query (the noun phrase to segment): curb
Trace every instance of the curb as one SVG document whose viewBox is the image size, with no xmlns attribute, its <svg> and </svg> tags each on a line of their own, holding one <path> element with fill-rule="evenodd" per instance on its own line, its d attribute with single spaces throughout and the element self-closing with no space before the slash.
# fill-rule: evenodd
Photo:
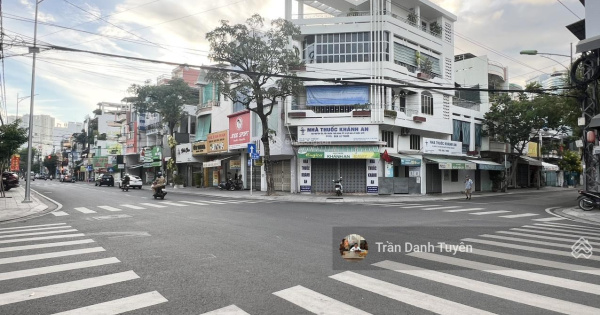
<svg viewBox="0 0 600 315">
<path fill-rule="evenodd" d="M 560 208 L 549 210 L 547 210 L 547 212 L 555 216 L 564 218 L 572 221 L 598 226 L 600 226 L 600 222 L 594 221 L 564 213 L 564 210 L 575 210 L 579 208 L 577 207 L 571 207 L 569 208 Z M 555 212 L 560 212 L 558 213 Z"/>
<path fill-rule="evenodd" d="M 35 209 L 39 207 L 45 207 L 44 209 L 40 209 L 38 213 L 36 213 L 16 218 L 9 219 L 5 220 L 0 220 L 0 224 L 4 224 L 23 221 L 23 220 L 27 220 L 43 216 L 48 214 L 52 212 L 60 210 L 63 205 L 46 196 L 33 189 L 31 189 L 32 192 L 56 205 L 56 208 L 51 210 L 46 210 L 50 208 L 49 206 L 42 203 L 34 208 Z"/>
</svg>

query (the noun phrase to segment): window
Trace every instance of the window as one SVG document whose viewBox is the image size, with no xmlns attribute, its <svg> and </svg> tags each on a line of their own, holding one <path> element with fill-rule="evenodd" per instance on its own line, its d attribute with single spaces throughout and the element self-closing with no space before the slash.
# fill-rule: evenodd
<svg viewBox="0 0 600 315">
<path fill-rule="evenodd" d="M 458 182 L 458 170 L 453 169 L 452 171 L 451 169 L 451 182 Z"/>
<path fill-rule="evenodd" d="M 420 135 L 410 135 L 410 149 L 413 150 L 420 150 L 420 144 L 421 142 Z"/>
<path fill-rule="evenodd" d="M 387 142 L 385 146 L 388 147 L 393 148 L 394 146 L 394 132 L 392 131 L 382 131 L 382 134 L 381 141 Z"/>
<path fill-rule="evenodd" d="M 423 92 L 421 96 L 421 113 L 427 115 L 434 115 L 433 99 L 432 95 L 428 92 Z"/>
<path fill-rule="evenodd" d="M 304 41 L 304 58 L 308 64 L 316 61 L 316 63 L 334 63 L 357 62 L 368 62 L 374 59 L 372 56 L 371 35 L 369 32 L 357 32 L 353 33 L 348 33 L 321 35 L 316 35 L 314 42 L 308 39 Z M 382 54 L 381 60 L 389 61 L 389 32 L 383 32 L 384 35 L 372 36 L 382 41 L 380 48 Z"/>
</svg>

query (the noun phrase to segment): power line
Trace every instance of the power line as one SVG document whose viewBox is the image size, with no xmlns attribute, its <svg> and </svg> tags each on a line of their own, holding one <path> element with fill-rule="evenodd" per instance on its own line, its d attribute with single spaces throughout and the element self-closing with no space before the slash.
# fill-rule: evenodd
<svg viewBox="0 0 600 315">
<path fill-rule="evenodd" d="M 569 8 L 560 0 L 557 0 L 560 4 L 573 14 L 575 16 L 579 19 L 581 20 L 582 19 Z"/>
</svg>

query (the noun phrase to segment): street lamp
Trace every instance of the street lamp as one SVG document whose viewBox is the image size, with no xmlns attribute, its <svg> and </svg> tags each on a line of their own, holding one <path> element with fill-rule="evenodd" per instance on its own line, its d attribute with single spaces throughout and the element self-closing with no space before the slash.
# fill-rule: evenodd
<svg viewBox="0 0 600 315">
<path fill-rule="evenodd" d="M 572 54 L 570 55 L 559 54 L 538 52 L 537 50 L 524 50 L 520 51 L 521 56 L 522 55 L 536 55 L 541 57 L 546 58 L 555 62 L 566 68 L 568 72 L 568 70 L 570 70 L 561 63 L 554 59 L 547 56 L 546 55 L 560 56 L 565 57 L 570 57 L 570 61 L 571 65 L 573 62 L 572 58 Z"/>
<path fill-rule="evenodd" d="M 19 95 L 17 92 L 17 101 L 16 112 L 16 116 L 18 119 L 18 115 L 19 103 L 24 100 L 31 97 L 32 96 L 29 96 L 19 97 Z M 36 95 L 38 95 L 37 93 Z"/>
<path fill-rule="evenodd" d="M 27 170 L 26 176 L 30 176 L 32 165 L 32 146 L 33 124 L 34 103 L 35 89 L 35 76 L 36 54 L 39 49 L 36 45 L 37 45 L 37 32 L 38 10 L 38 5 L 45 0 L 36 0 L 35 13 L 34 28 L 33 47 L 29 48 L 29 50 L 32 54 L 32 78 L 30 98 L 29 126 L 28 147 Z M 26 181 L 25 194 L 24 198 L 23 203 L 31 203 L 30 195 L 31 191 L 31 181 L 30 179 Z"/>
</svg>

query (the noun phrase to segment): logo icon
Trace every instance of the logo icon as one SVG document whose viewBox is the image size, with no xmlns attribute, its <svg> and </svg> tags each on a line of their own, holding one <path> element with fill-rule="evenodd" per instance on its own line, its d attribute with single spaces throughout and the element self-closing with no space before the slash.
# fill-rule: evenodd
<svg viewBox="0 0 600 315">
<path fill-rule="evenodd" d="M 573 257 L 577 259 L 583 256 L 583 257 L 587 259 L 591 257 L 593 253 L 593 251 L 592 253 L 593 248 L 589 242 L 584 237 L 580 237 L 579 240 L 574 243 L 571 248 L 572 252 L 571 253 Z"/>
<path fill-rule="evenodd" d="M 300 130 L 302 135 L 305 135 L 305 131 L 304 127 L 301 127 Z"/>
<path fill-rule="evenodd" d="M 240 117 L 238 117 L 236 121 L 236 127 L 238 130 L 242 129 L 243 125 L 243 119 Z"/>
</svg>

